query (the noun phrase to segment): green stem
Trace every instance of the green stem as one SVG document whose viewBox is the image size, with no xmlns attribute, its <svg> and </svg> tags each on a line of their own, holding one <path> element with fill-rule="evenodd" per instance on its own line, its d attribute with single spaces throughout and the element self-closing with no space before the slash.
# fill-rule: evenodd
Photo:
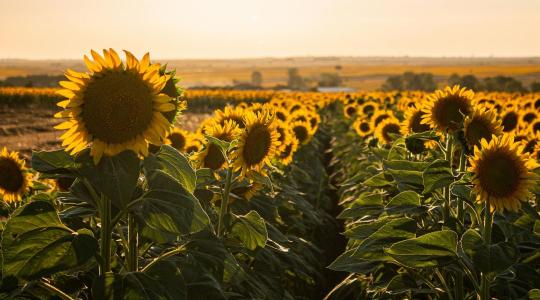
<svg viewBox="0 0 540 300">
<path fill-rule="evenodd" d="M 443 218 L 444 225 L 448 225 L 448 221 L 450 217 L 450 199 L 451 197 L 450 186 L 446 186 L 443 190 L 444 199 Z M 451 171 L 452 170 L 453 150 L 453 142 L 452 135 L 448 134 L 447 133 L 447 138 L 445 152 L 444 150 L 445 158 L 448 162 L 449 162 L 450 166 Z"/>
<path fill-rule="evenodd" d="M 463 233 L 464 229 L 464 211 L 463 200 L 461 197 L 457 197 L 457 221 L 458 219 L 457 229 L 459 234 Z M 456 278 L 456 299 L 460 299 L 460 300 L 464 299 L 464 275 L 462 271 L 457 271 Z M 459 172 L 460 174 L 464 172 L 466 168 L 466 158 L 465 153 L 462 148 L 460 158 Z"/>
<path fill-rule="evenodd" d="M 42 280 L 40 281 L 38 281 L 38 285 L 51 292 L 59 296 L 61 299 L 66 300 L 74 300 L 74 298 L 73 298 L 64 292 L 52 285 Z"/>
<path fill-rule="evenodd" d="M 101 275 L 111 271 L 111 241 L 112 237 L 111 218 L 111 202 L 106 197 L 101 197 L 100 205 L 101 210 L 100 217 L 101 221 L 100 242 L 100 248 L 102 260 L 100 271 Z"/>
<path fill-rule="evenodd" d="M 185 246 L 181 246 L 168 252 L 162 254 L 156 258 L 142 269 L 141 272 L 144 272 L 151 268 L 153 266 L 160 261 L 168 258 L 182 252 L 186 249 Z"/>
<path fill-rule="evenodd" d="M 490 251 L 491 239 L 492 228 L 493 218 L 493 214 L 490 210 L 490 203 L 488 198 L 485 204 L 484 224 L 484 228 L 483 236 L 485 244 L 487 248 L 487 257 L 489 258 L 491 255 Z M 481 293 L 481 300 L 486 300 L 490 299 L 490 280 L 488 272 L 482 272 Z"/>
<path fill-rule="evenodd" d="M 127 268 L 128 272 L 134 272 L 138 270 L 138 238 L 137 225 L 135 221 L 135 218 L 132 213 L 128 213 L 128 252 L 126 253 L 127 259 Z"/>
<path fill-rule="evenodd" d="M 227 171 L 227 172 L 224 190 L 222 196 L 221 205 L 219 214 L 218 227 L 217 233 L 218 237 L 222 237 L 225 229 L 224 230 L 224 225 L 225 217 L 228 212 L 228 208 L 229 196 L 231 187 L 233 171 L 231 167 Z"/>
</svg>

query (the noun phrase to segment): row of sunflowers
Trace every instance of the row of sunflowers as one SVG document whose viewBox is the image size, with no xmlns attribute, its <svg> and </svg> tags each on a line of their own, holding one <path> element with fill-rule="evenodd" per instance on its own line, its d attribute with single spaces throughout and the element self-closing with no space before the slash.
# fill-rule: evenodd
<svg viewBox="0 0 540 300">
<path fill-rule="evenodd" d="M 92 51 L 92 59 L 85 57 L 89 72 L 65 71 L 67 80 L 59 82 L 63 88 L 55 92 L 64 98 L 57 103 L 61 110 L 54 116 L 63 120 L 55 128 L 62 131 L 62 150 L 33 152 L 31 161 L 24 161 L 17 152 L 2 149 L 0 155 L 0 198 L 2 202 L 2 282 L 0 292 L 1 298 L 34 299 L 320 299 L 333 283 L 325 280 L 325 267 L 331 262 L 326 252 L 334 250 L 326 243 L 338 235 L 339 225 L 329 213 L 335 205 L 326 188 L 328 180 L 323 152 L 330 138 L 320 133 L 321 119 L 319 112 L 326 104 L 319 99 L 274 97 L 265 104 L 241 102 L 217 111 L 193 133 L 172 126 L 187 106 L 173 73 L 152 62 L 147 54 L 140 60 L 127 51 L 124 62 L 113 49 L 99 53 Z"/>
<path fill-rule="evenodd" d="M 218 109 L 192 133 L 173 126 L 191 102 L 178 87 L 175 72 L 151 61 L 148 54 L 139 59 L 126 50 L 124 60 L 112 49 L 84 57 L 88 72 L 65 71 L 67 80 L 60 83 L 57 119 L 63 119 L 55 128 L 62 131 L 62 150 L 34 152 L 28 163 L 6 148 L 0 152 L 0 193 L 3 205 L 1 297 L 23 299 L 278 299 L 473 299 L 534 299 L 540 295 L 540 216 L 538 212 L 539 176 L 538 164 L 539 94 L 477 94 L 460 87 L 449 87 L 430 94 L 419 92 L 363 92 L 347 94 L 302 93 L 274 93 L 261 101 L 241 92 L 228 92 L 234 104 Z"/>
<path fill-rule="evenodd" d="M 344 209 L 338 217 L 346 223 L 344 235 L 348 238 L 347 248 L 328 268 L 350 274 L 329 294 L 329 299 L 357 299 L 393 297 L 411 299 L 538 299 L 540 292 L 540 221 L 538 197 L 540 193 L 538 161 L 540 149 L 538 135 L 540 128 L 540 95 L 478 94 L 455 85 L 430 94 L 414 92 L 400 94 L 343 98 L 339 105 L 343 117 L 331 120 L 333 167 L 332 179 L 339 188 L 339 203 Z"/>
</svg>

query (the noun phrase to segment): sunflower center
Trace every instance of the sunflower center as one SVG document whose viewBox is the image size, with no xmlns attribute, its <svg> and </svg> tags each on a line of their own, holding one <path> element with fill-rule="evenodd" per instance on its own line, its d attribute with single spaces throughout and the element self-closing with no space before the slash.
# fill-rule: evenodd
<svg viewBox="0 0 540 300">
<path fill-rule="evenodd" d="M 271 134 L 265 126 L 256 126 L 251 129 L 247 135 L 245 140 L 244 149 L 242 155 L 246 165 L 251 166 L 261 163 L 267 156 L 270 150 L 271 142 Z"/>
<path fill-rule="evenodd" d="M 353 107 L 348 107 L 347 110 L 347 115 L 351 116 L 352 115 L 356 112 L 356 109 Z"/>
<path fill-rule="evenodd" d="M 535 122 L 532 127 L 534 133 L 538 132 L 539 130 L 540 132 L 540 122 Z"/>
<path fill-rule="evenodd" d="M 505 114 L 502 120 L 503 130 L 504 132 L 508 132 L 511 131 L 516 128 L 518 121 L 518 116 L 516 113 L 510 112 L 506 114 Z"/>
<path fill-rule="evenodd" d="M 535 113 L 529 112 L 531 113 L 527 113 L 523 116 L 523 120 L 527 122 L 527 123 L 531 123 L 532 121 L 536 119 L 536 117 L 537 117 Z"/>
<path fill-rule="evenodd" d="M 391 141 L 392 139 L 392 137 L 388 134 L 399 134 L 400 132 L 400 127 L 398 124 L 392 123 L 388 123 L 390 124 L 385 125 L 382 130 L 382 134 L 385 140 L 387 141 Z"/>
<path fill-rule="evenodd" d="M 478 119 L 473 119 L 466 129 L 465 137 L 470 146 L 479 146 L 482 138 L 484 138 L 488 141 L 490 140 L 493 133 L 494 133 L 492 127 L 487 123 L 482 120 Z"/>
<path fill-rule="evenodd" d="M 125 71 L 109 71 L 101 76 L 93 79 L 88 85 L 83 94 L 84 102 L 81 115 L 88 132 L 96 138 L 104 142 L 114 144 L 123 143 L 131 140 L 144 133 L 151 123 L 153 115 L 153 94 L 150 88 L 139 75 Z"/>
<path fill-rule="evenodd" d="M 524 152 L 529 153 L 533 153 L 536 145 L 537 144 L 537 140 L 535 139 L 530 139 L 526 144 L 523 150 Z"/>
<path fill-rule="evenodd" d="M 303 126 L 295 126 L 293 129 L 294 132 L 296 137 L 300 143 L 301 144 L 305 141 L 306 141 L 309 135 L 307 128 Z"/>
<path fill-rule="evenodd" d="M 363 132 L 368 132 L 370 129 L 370 127 L 368 123 L 364 122 L 363 121 L 360 125 L 360 130 Z"/>
<path fill-rule="evenodd" d="M 374 106 L 370 105 L 367 105 L 363 107 L 363 113 L 365 114 L 369 114 L 374 111 L 375 107 L 374 109 Z"/>
<path fill-rule="evenodd" d="M 17 163 L 10 159 L 0 158 L 0 188 L 6 191 L 11 192 L 17 192 L 23 187 L 24 183 L 24 176 L 22 172 Z"/>
<path fill-rule="evenodd" d="M 422 117 L 424 113 L 420 111 L 416 111 L 413 115 L 410 120 L 410 130 L 414 133 L 419 133 L 423 132 L 428 131 L 430 130 L 430 126 L 427 124 L 423 124 L 421 123 L 422 119 Z"/>
<path fill-rule="evenodd" d="M 225 162 L 225 158 L 224 158 L 222 153 L 216 144 L 210 143 L 208 145 L 208 150 L 206 155 L 204 159 L 204 166 L 209 168 L 213 170 L 217 170 L 221 168 L 224 164 Z"/>
<path fill-rule="evenodd" d="M 171 141 L 171 145 L 175 148 L 180 151 L 183 150 L 186 144 L 186 140 L 183 134 L 177 133 L 173 133 L 167 138 Z"/>
<path fill-rule="evenodd" d="M 383 114 L 378 116 L 377 116 L 374 121 L 374 125 L 376 126 L 385 119 L 389 117 L 389 115 L 387 114 Z"/>
<path fill-rule="evenodd" d="M 281 158 L 286 158 L 291 154 L 292 150 L 292 144 L 288 143 L 290 144 L 287 144 L 283 151 L 280 155 Z"/>
<path fill-rule="evenodd" d="M 489 196 L 500 197 L 510 196 L 519 188 L 520 182 L 521 167 L 513 157 L 508 153 L 501 151 L 497 151 L 486 156 L 477 167 L 480 184 L 483 190 L 487 192 Z"/>
<path fill-rule="evenodd" d="M 464 118 L 464 116 L 470 114 L 470 106 L 466 99 L 458 96 L 449 96 L 441 99 L 435 104 L 433 112 L 433 116 L 436 123 L 445 129 L 456 130 L 458 129 Z"/>
</svg>

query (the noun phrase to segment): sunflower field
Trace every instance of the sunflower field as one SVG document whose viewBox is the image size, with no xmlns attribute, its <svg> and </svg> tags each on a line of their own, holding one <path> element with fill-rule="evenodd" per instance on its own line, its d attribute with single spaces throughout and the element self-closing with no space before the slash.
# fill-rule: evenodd
<svg viewBox="0 0 540 300">
<path fill-rule="evenodd" d="M 444 299 L 540 299 L 540 216 L 539 211 L 540 177 L 540 94 L 477 93 L 458 86 L 442 88 L 433 93 L 413 92 L 304 93 L 263 91 L 183 91 L 175 71 L 126 51 L 124 60 L 111 48 L 85 57 L 87 72 L 67 70 L 58 90 L 4 88 L 0 93 L 0 104 L 21 105 L 21 101 L 48 101 L 57 104 L 61 149 L 50 151 L 34 151 L 29 159 L 0 145 L 1 253 L 2 259 L 0 299 Z M 195 110 L 210 109 L 212 113 L 194 132 L 174 125 L 195 105 Z"/>
</svg>

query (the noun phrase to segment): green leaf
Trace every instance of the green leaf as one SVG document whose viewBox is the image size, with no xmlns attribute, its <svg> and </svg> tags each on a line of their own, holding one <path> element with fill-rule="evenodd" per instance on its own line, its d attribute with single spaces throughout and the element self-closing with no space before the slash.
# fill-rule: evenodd
<svg viewBox="0 0 540 300">
<path fill-rule="evenodd" d="M 505 271 L 515 263 L 519 257 L 519 253 L 515 246 L 508 242 L 502 242 L 488 246 L 485 244 L 483 239 L 479 233 L 472 229 L 468 229 L 463 235 L 461 241 L 461 249 L 468 259 L 482 272 L 492 272 L 499 273 Z"/>
<path fill-rule="evenodd" d="M 3 276 L 14 276 L 26 280 L 34 280 L 45 276 L 49 276 L 58 272 L 70 270 L 81 266 L 89 261 L 94 255 L 97 249 L 97 242 L 94 238 L 92 232 L 86 229 L 82 229 L 76 232 L 62 224 L 54 207 L 49 202 L 35 201 L 17 209 L 7 223 L 2 236 Z"/>
<path fill-rule="evenodd" d="M 181 270 L 179 266 L 173 262 L 169 260 L 162 260 L 152 265 L 149 269 L 145 270 L 145 274 L 158 281 L 168 292 L 173 298 L 178 300 L 187 299 L 187 287 L 183 276 Z"/>
<path fill-rule="evenodd" d="M 387 205 L 385 210 L 389 214 L 408 214 L 415 215 L 423 213 L 427 211 L 426 207 L 420 205 L 420 195 L 413 191 L 404 191 L 393 197 Z"/>
<path fill-rule="evenodd" d="M 383 248 L 391 245 L 395 243 L 415 236 L 416 228 L 416 221 L 410 218 L 406 217 L 387 221 L 384 225 L 361 242 L 354 254 L 357 257 L 364 259 L 377 259 L 384 260 L 386 257 Z"/>
<path fill-rule="evenodd" d="M 402 191 L 408 187 L 418 189 L 422 189 L 423 185 L 423 176 L 422 171 L 430 164 L 425 162 L 413 162 L 405 160 L 384 160 L 383 163 L 385 169 L 394 179 L 398 184 L 403 185 Z"/>
<path fill-rule="evenodd" d="M 140 203 L 135 211 L 141 223 L 146 225 L 152 229 L 167 234 L 178 235 L 196 232 L 208 227 L 210 223 L 209 217 L 203 209 L 195 196 L 190 193 L 176 180 L 164 172 L 160 171 L 154 171 L 147 179 L 149 184 L 150 190 L 143 195 Z"/>
<path fill-rule="evenodd" d="M 197 181 L 196 173 L 190 164 L 188 159 L 182 154 L 174 148 L 168 145 L 163 145 L 159 151 L 155 155 L 151 155 L 146 158 L 144 162 L 144 166 L 147 173 L 150 173 L 154 170 L 161 170 L 174 178 L 187 190 L 191 193 L 193 193 L 195 189 Z"/>
<path fill-rule="evenodd" d="M 454 231 L 448 230 L 444 230 L 426 234 L 417 238 L 410 239 L 395 243 L 384 251 L 396 260 L 396 261 L 405 266 L 414 268 L 443 266 L 455 260 L 457 256 L 457 235 Z"/>
<path fill-rule="evenodd" d="M 383 208 L 382 201 L 383 195 L 376 193 L 363 193 L 358 199 L 353 202 L 351 207 L 344 210 L 336 217 L 339 219 L 356 218 L 361 217 L 367 215 L 376 215 L 381 213 Z"/>
<path fill-rule="evenodd" d="M 133 299 L 142 300 L 165 300 L 182 299 L 180 295 L 171 295 L 167 289 L 157 280 L 144 273 L 138 272 L 132 272 L 123 274 L 107 273 L 96 278 L 92 286 L 92 299 L 115 300 L 129 300 Z"/>
<path fill-rule="evenodd" d="M 140 172 L 140 161 L 136 154 L 132 151 L 125 151 L 117 155 L 111 157 L 107 156 L 102 157 L 98 165 L 95 165 L 91 159 L 85 159 L 83 165 L 80 170 L 81 174 L 87 179 L 97 192 L 104 194 L 114 205 L 120 208 L 126 207 L 131 200 L 139 178 Z"/>
<path fill-rule="evenodd" d="M 363 184 L 369 187 L 383 187 L 391 185 L 393 182 L 386 179 L 384 172 L 382 172 L 369 178 L 363 182 Z"/>
<path fill-rule="evenodd" d="M 531 289 L 533 290 L 529 290 L 528 295 L 529 299 L 534 300 L 540 300 L 540 289 Z"/>
<path fill-rule="evenodd" d="M 363 259 L 355 255 L 356 248 L 354 248 L 346 251 L 334 260 L 328 267 L 330 269 L 336 271 L 346 272 L 353 273 L 368 274 L 372 272 L 379 266 L 380 262 L 381 261 L 368 259 Z"/>
<path fill-rule="evenodd" d="M 268 239 L 268 235 L 264 219 L 255 211 L 251 210 L 248 214 L 239 216 L 235 215 L 235 221 L 232 227 L 231 231 L 232 235 L 238 238 L 243 244 L 246 248 L 253 251 L 258 248 L 264 248 Z"/>
<path fill-rule="evenodd" d="M 450 167 L 449 162 L 445 160 L 438 159 L 433 162 L 424 170 L 423 175 L 424 190 L 423 193 L 426 194 L 434 191 L 434 190 L 448 186 L 454 182 L 454 177 L 452 174 Z"/>
<path fill-rule="evenodd" d="M 33 169 L 41 173 L 54 174 L 66 174 L 72 172 L 80 167 L 80 163 L 76 162 L 73 157 L 63 150 L 56 150 L 54 151 L 38 151 L 32 153 L 32 157 L 31 164 Z"/>
</svg>

